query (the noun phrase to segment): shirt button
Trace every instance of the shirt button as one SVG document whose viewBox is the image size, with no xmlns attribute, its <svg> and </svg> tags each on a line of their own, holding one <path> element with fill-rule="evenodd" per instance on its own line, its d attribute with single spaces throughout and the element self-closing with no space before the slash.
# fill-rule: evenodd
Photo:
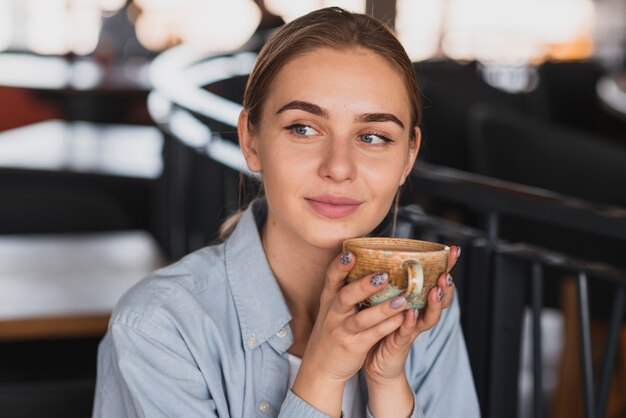
<svg viewBox="0 0 626 418">
<path fill-rule="evenodd" d="M 248 346 L 252 347 L 253 346 L 256 344 L 256 339 L 255 337 L 251 337 L 249 338 L 248 338 L 247 342 Z"/>
<path fill-rule="evenodd" d="M 281 328 L 277 331 L 276 335 L 280 338 L 284 338 L 287 334 L 287 331 L 283 328 Z"/>
<path fill-rule="evenodd" d="M 259 403 L 259 409 L 264 413 L 266 413 L 270 411 L 270 406 L 268 402 L 264 400 Z"/>
</svg>

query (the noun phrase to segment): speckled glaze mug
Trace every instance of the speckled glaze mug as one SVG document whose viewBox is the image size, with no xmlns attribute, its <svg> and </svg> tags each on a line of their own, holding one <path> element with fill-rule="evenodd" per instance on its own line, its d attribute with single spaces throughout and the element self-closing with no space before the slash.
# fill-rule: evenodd
<svg viewBox="0 0 626 418">
<path fill-rule="evenodd" d="M 356 263 L 348 275 L 347 281 L 351 282 L 359 279 L 366 275 L 379 272 L 386 272 L 389 277 L 389 283 L 385 288 L 371 296 L 363 303 L 367 306 L 375 305 L 399 295 L 407 297 L 407 308 L 413 308 L 424 309 L 427 304 L 427 297 L 430 290 L 437 285 L 438 278 L 447 271 L 448 256 L 450 248 L 446 245 L 432 242 L 408 239 L 381 237 L 373 238 L 355 238 L 344 241 L 343 245 L 344 251 L 349 251 L 355 255 Z"/>
</svg>

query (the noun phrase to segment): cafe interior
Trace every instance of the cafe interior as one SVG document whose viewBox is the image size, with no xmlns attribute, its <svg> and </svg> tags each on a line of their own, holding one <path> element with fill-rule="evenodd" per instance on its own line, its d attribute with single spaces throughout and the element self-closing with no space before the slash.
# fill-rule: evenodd
<svg viewBox="0 0 626 418">
<path fill-rule="evenodd" d="M 0 0 L 0 371 L 0 417 L 86 417 L 92 415 L 98 346 L 114 306 L 124 292 L 151 272 L 215 241 L 223 219 L 257 194 L 237 143 L 236 125 L 246 79 L 265 40 L 276 28 L 310 11 L 331 5 L 374 15 L 393 27 L 414 64 L 424 101 L 421 150 L 401 199 L 395 235 L 461 246 L 463 254 L 453 271 L 461 308 L 461 322 L 482 415 L 488 418 L 626 417 L 626 0 L 226 0 Z"/>
</svg>

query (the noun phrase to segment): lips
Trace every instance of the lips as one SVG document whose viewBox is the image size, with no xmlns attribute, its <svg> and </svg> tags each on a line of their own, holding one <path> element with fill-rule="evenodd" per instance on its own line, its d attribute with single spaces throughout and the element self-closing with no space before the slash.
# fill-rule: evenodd
<svg viewBox="0 0 626 418">
<path fill-rule="evenodd" d="M 305 198 L 306 202 L 319 214 L 325 217 L 333 219 L 337 219 L 345 217 L 355 212 L 363 202 L 343 196 L 324 195 L 322 196 L 318 196 L 307 198 Z"/>
</svg>

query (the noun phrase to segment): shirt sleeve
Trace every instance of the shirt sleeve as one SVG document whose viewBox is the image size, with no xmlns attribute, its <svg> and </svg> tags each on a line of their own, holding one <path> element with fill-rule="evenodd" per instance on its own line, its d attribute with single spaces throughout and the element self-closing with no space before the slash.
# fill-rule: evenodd
<svg viewBox="0 0 626 418">
<path fill-rule="evenodd" d="M 415 399 L 415 393 L 414 395 L 414 409 L 412 413 L 409 418 L 425 418 L 421 408 L 417 402 L 417 399 Z M 375 418 L 372 414 L 368 406 L 366 410 L 366 418 Z"/>
<path fill-rule="evenodd" d="M 102 355 L 108 358 L 99 358 L 99 375 L 93 414 L 93 418 L 154 417 L 218 417 L 215 403 L 211 398 L 204 380 L 187 347 L 180 337 L 158 328 L 147 330 L 143 327 L 139 329 L 118 323 L 112 323 L 103 343 L 109 345 Z M 106 367 L 100 368 L 101 363 L 106 363 Z"/>
<path fill-rule="evenodd" d="M 281 409 L 279 416 L 279 418 L 331 418 L 296 395 L 293 391 L 289 390 Z"/>
<path fill-rule="evenodd" d="M 480 411 L 465 343 L 460 324 L 460 310 L 456 293 L 450 306 L 444 310 L 438 324 L 430 330 L 417 337 L 409 355 L 406 366 L 407 377 L 415 395 L 415 408 L 410 418 L 427 417 L 454 417 L 473 418 L 480 417 Z"/>
</svg>

